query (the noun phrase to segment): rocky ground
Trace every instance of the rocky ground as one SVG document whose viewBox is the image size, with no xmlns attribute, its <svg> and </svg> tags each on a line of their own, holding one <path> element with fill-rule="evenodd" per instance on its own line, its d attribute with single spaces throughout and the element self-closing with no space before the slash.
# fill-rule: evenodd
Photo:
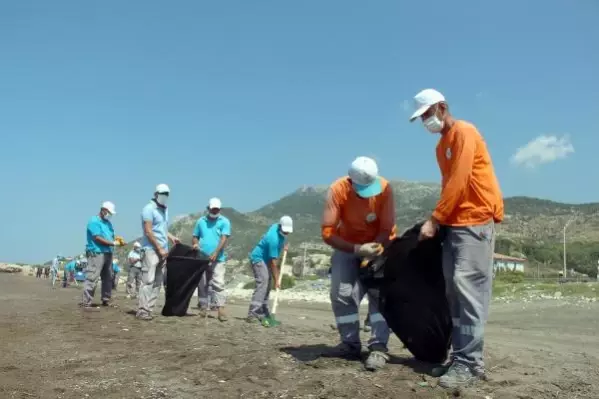
<svg viewBox="0 0 599 399">
<path fill-rule="evenodd" d="M 51 290 L 48 281 L 22 275 L 0 274 L 0 398 L 11 398 L 342 398 L 443 398 L 457 396 L 468 398 L 599 398 L 599 303 L 592 301 L 573 301 L 540 297 L 533 301 L 496 301 L 493 306 L 487 334 L 488 382 L 460 392 L 448 392 L 436 387 L 436 380 L 427 375 L 427 366 L 413 362 L 394 336 L 389 346 L 395 358 L 385 370 L 375 373 L 365 372 L 359 362 L 319 358 L 318 353 L 325 346 L 336 344 L 337 334 L 330 327 L 332 316 L 328 305 L 303 302 L 281 303 L 278 317 L 284 324 L 270 330 L 241 321 L 247 310 L 247 300 L 236 298 L 230 306 L 231 318 L 225 325 L 210 317 L 158 318 L 151 322 L 139 322 L 129 313 L 135 302 L 123 298 L 123 291 L 117 293 L 120 309 L 104 309 L 97 313 L 82 313 L 76 306 L 80 291 L 76 288 Z"/>
</svg>

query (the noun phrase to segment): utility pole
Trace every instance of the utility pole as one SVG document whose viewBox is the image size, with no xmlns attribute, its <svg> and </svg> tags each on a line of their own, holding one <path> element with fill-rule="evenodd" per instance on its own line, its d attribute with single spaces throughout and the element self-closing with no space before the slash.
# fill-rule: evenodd
<svg viewBox="0 0 599 399">
<path fill-rule="evenodd" d="M 564 226 L 563 231 L 563 270 L 564 278 L 567 278 L 567 264 L 566 243 L 566 232 L 567 228 L 576 218 L 576 216 L 573 216 L 572 218 L 568 220 Z"/>
</svg>

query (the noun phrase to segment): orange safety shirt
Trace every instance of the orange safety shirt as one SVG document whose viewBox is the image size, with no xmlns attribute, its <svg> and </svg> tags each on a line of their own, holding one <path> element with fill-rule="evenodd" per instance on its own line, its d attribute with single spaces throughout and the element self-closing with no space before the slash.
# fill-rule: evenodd
<svg viewBox="0 0 599 399">
<path fill-rule="evenodd" d="M 321 226 L 322 237 L 325 241 L 332 236 L 338 236 L 351 244 L 361 244 L 375 241 L 378 236 L 384 233 L 389 235 L 389 239 L 395 238 L 397 229 L 395 222 L 395 207 L 392 188 L 386 179 L 379 177 L 383 191 L 379 195 L 369 198 L 360 198 L 353 189 L 349 176 L 345 176 L 335 181 L 330 187 L 327 194 Z"/>
<path fill-rule="evenodd" d="M 504 206 L 502 194 L 499 185 L 485 141 L 474 125 L 464 121 L 457 121 L 447 133 L 442 135 L 436 148 L 436 156 L 442 176 L 442 186 L 441 197 L 432 215 L 441 225 L 458 226 L 466 226 L 483 224 L 493 220 L 498 223 L 504 219 Z"/>
</svg>

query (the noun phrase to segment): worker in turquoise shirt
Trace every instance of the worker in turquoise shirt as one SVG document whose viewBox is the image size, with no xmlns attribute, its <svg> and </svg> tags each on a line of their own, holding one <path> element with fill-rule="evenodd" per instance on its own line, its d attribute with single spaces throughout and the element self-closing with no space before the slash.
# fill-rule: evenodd
<svg viewBox="0 0 599 399">
<path fill-rule="evenodd" d="M 113 258 L 112 267 L 112 285 L 113 283 L 112 289 L 116 291 L 117 289 L 119 278 L 119 273 L 121 272 L 121 268 L 119 267 L 118 260 L 117 258 Z"/>
<path fill-rule="evenodd" d="M 291 217 L 287 216 L 283 216 L 278 223 L 271 225 L 268 230 L 261 238 L 259 242 L 251 252 L 249 257 L 256 283 L 256 286 L 250 303 L 247 320 L 248 322 L 261 321 L 265 318 L 269 318 L 270 314 L 268 306 L 269 295 L 272 281 L 274 281 L 275 288 L 278 288 L 278 279 L 280 271 L 276 263 L 284 248 L 288 234 L 293 233 L 293 222 Z"/>
<path fill-rule="evenodd" d="M 76 260 L 72 260 L 65 265 L 63 275 L 63 287 L 67 288 L 69 280 L 74 279 L 74 274 L 77 262 Z"/>
<path fill-rule="evenodd" d="M 208 256 L 210 260 L 210 266 L 198 285 L 198 304 L 201 316 L 206 316 L 212 305 L 216 307 L 218 311 L 218 320 L 222 322 L 227 321 L 227 317 L 224 310 L 226 300 L 225 289 L 225 267 L 226 255 L 224 249 L 228 239 L 231 234 L 231 224 L 228 218 L 227 218 L 220 213 L 222 205 L 220 199 L 216 198 L 211 198 L 207 207 L 207 214 L 199 218 L 196 223 L 192 236 L 193 248 Z"/>
<path fill-rule="evenodd" d="M 102 204 L 99 214 L 92 217 L 87 224 L 87 235 L 86 256 L 88 261 L 81 305 L 85 310 L 94 310 L 92 303 L 93 298 L 98 279 L 102 280 L 101 298 L 103 306 L 111 306 L 112 282 L 112 269 L 113 251 L 114 247 L 121 244 L 115 240 L 114 230 L 111 221 L 112 216 L 117 213 L 115 211 L 115 205 L 111 202 L 107 201 Z"/>
</svg>

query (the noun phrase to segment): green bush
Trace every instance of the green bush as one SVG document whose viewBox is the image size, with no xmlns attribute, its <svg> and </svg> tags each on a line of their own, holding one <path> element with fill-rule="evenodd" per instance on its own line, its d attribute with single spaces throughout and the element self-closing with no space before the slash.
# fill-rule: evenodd
<svg viewBox="0 0 599 399">
<path fill-rule="evenodd" d="M 524 273 L 515 271 L 500 271 L 496 272 L 495 280 L 499 282 L 506 283 L 515 284 L 520 283 L 524 281 Z"/>
<path fill-rule="evenodd" d="M 283 290 L 291 288 L 295 286 L 296 281 L 295 277 L 288 275 L 284 274 L 282 277 L 281 284 L 281 290 Z M 256 285 L 255 281 L 254 280 L 247 282 L 243 287 L 243 289 L 255 289 Z M 274 289 L 274 282 L 275 281 L 271 282 L 271 289 Z"/>
</svg>

